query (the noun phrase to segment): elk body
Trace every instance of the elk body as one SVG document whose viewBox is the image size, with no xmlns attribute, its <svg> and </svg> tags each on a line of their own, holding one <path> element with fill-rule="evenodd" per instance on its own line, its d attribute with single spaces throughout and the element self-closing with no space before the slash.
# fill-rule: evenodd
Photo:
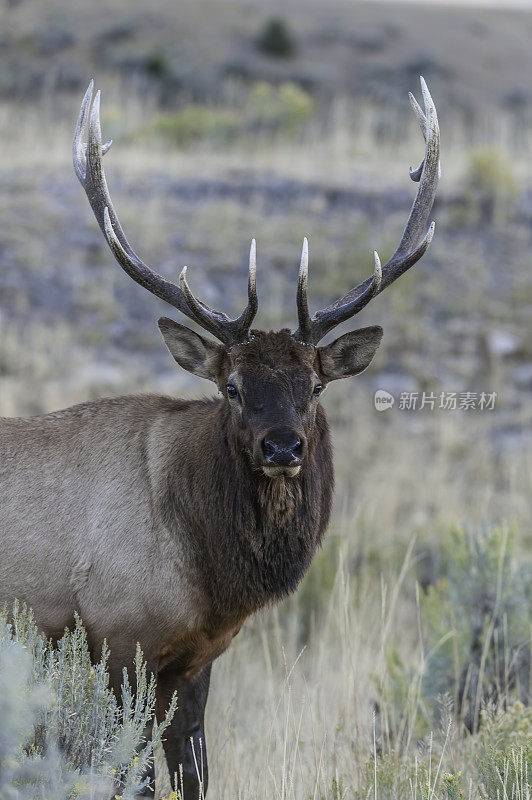
<svg viewBox="0 0 532 800">
<path fill-rule="evenodd" d="M 220 397 L 206 401 L 187 401 L 152 395 L 103 399 L 40 417 L 0 420 L 0 603 L 22 600 L 33 608 L 39 625 L 51 637 L 59 637 L 80 613 L 95 657 L 105 637 L 111 648 L 110 671 L 113 689 L 120 687 L 122 666 L 132 662 L 137 641 L 157 679 L 157 715 L 161 717 L 176 689 L 179 706 L 164 745 L 172 783 L 181 770 L 185 800 L 195 798 L 208 786 L 203 723 L 212 661 L 224 651 L 249 614 L 295 590 L 306 571 L 327 527 L 333 489 L 333 468 L 328 425 L 318 396 L 330 381 L 357 374 L 369 365 L 382 337 L 382 328 L 375 326 L 351 332 L 320 348 L 317 343 L 334 327 L 355 314 L 421 257 L 431 241 L 434 225 L 425 232 L 439 177 L 439 133 L 435 108 L 423 80 L 424 111 L 411 96 L 427 146 L 421 166 L 410 174 L 420 184 L 400 245 L 382 269 L 376 253 L 374 274 L 311 318 L 307 306 L 307 244 L 303 248 L 297 293 L 298 330 L 265 332 L 249 329 L 257 310 L 254 241 L 251 247 L 247 307 L 234 321 L 193 297 L 183 270 L 179 285 L 170 283 L 145 265 L 132 250 L 120 225 L 107 188 L 101 160 L 111 143 L 102 145 L 99 118 L 99 92 L 92 103 L 92 83 L 83 100 L 74 139 L 74 165 L 99 224 L 119 264 L 134 280 L 178 309 L 219 341 L 208 338 L 164 317 L 158 325 L 173 358 L 188 371 L 215 382 Z M 88 144 L 81 141 L 88 120 Z M 202 780 L 195 765 L 203 762 Z"/>
</svg>

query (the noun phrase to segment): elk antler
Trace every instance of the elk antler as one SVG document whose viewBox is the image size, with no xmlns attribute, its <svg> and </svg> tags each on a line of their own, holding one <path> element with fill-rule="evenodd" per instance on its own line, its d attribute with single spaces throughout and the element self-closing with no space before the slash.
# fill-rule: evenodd
<svg viewBox="0 0 532 800">
<path fill-rule="evenodd" d="M 186 268 L 181 272 L 180 287 L 162 277 L 150 268 L 135 254 L 126 237 L 114 209 L 108 189 L 101 158 L 110 148 L 112 140 L 102 144 L 101 128 L 99 115 L 100 95 L 98 91 L 91 105 L 94 81 L 91 81 L 83 99 L 75 130 L 73 145 L 73 161 L 76 174 L 85 191 L 98 223 L 118 263 L 130 277 L 152 293 L 176 308 L 228 346 L 245 341 L 258 307 L 255 276 L 256 272 L 255 241 L 252 241 L 249 264 L 248 295 L 248 304 L 238 318 L 232 320 L 223 313 L 212 309 L 194 297 L 185 279 Z M 88 144 L 83 143 L 83 134 L 88 120 Z"/>
<path fill-rule="evenodd" d="M 426 144 L 425 157 L 417 169 L 410 168 L 410 178 L 420 183 L 411 210 L 410 215 L 398 247 L 388 262 L 382 268 L 377 252 L 374 253 L 375 261 L 374 273 L 339 299 L 310 317 L 307 299 L 308 265 L 308 246 L 305 238 L 303 246 L 297 292 L 298 328 L 294 335 L 297 340 L 315 345 L 334 327 L 358 313 L 368 304 L 370 300 L 392 283 L 421 258 L 429 246 L 433 236 L 435 226 L 433 221 L 423 236 L 433 203 L 440 175 L 439 152 L 439 129 L 436 109 L 423 77 L 420 79 L 425 111 L 421 109 L 413 95 L 409 94 L 411 105 L 418 119 Z"/>
</svg>

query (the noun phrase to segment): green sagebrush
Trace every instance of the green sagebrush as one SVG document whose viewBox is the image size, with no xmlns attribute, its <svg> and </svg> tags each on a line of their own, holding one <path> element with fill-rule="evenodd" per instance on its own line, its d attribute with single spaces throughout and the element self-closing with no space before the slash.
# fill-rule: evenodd
<svg viewBox="0 0 532 800">
<path fill-rule="evenodd" d="M 158 725 L 154 723 L 155 695 L 155 679 L 148 676 L 141 650 L 138 646 L 133 668 L 136 688 L 134 692 L 124 668 L 121 704 L 109 688 L 106 667 L 109 652 L 105 645 L 100 660 L 92 665 L 82 621 L 77 617 L 74 631 L 66 631 L 55 648 L 37 629 L 31 611 L 16 604 L 11 611 L 0 614 L 0 799 L 8 800 L 67 800 L 71 798 L 107 798 L 114 794 L 126 800 L 132 800 L 145 785 L 144 774 L 177 707 L 177 697 L 173 698 L 165 717 Z M 150 741 L 146 734 L 152 725 L 154 730 Z"/>
<path fill-rule="evenodd" d="M 456 713 L 471 731 L 478 728 L 481 708 L 487 703 L 508 703 L 516 699 L 529 703 L 530 698 L 532 614 L 531 610 L 532 582 L 529 566 L 520 562 L 515 549 L 515 537 L 505 530 L 470 532 L 461 528 L 451 530 L 447 545 L 442 548 L 442 575 L 421 597 L 421 612 L 425 630 L 426 670 L 423 683 L 425 696 L 434 697 L 446 693 L 453 697 Z"/>
<path fill-rule="evenodd" d="M 436 573 L 427 587 L 419 592 L 419 624 L 421 639 L 421 656 L 419 665 L 406 664 L 394 643 L 387 648 L 385 679 L 376 683 L 387 713 L 381 725 L 386 746 L 405 744 L 413 738 L 426 737 L 445 708 L 445 715 L 474 732 L 480 727 L 482 710 L 491 704 L 505 709 L 517 701 L 529 704 L 532 673 L 531 643 L 532 639 L 532 580 L 529 566 L 517 557 L 514 537 L 505 529 L 475 532 L 456 526 L 445 534 L 432 554 Z"/>
<path fill-rule="evenodd" d="M 517 701 L 505 711 L 500 708 L 488 707 L 481 712 L 481 726 L 476 760 L 478 767 L 482 800 L 490 800 L 496 798 L 518 800 L 530 800 L 532 789 L 532 708 L 525 706 L 521 701 Z"/>
</svg>

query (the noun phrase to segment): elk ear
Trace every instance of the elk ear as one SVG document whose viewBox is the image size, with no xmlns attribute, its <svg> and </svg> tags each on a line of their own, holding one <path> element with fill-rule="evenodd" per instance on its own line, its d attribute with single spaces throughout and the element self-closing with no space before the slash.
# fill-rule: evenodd
<svg viewBox="0 0 532 800">
<path fill-rule="evenodd" d="M 321 374 L 329 381 L 359 374 L 369 366 L 382 339 L 383 329 L 379 326 L 371 326 L 347 333 L 328 345 L 318 348 L 318 354 Z"/>
<path fill-rule="evenodd" d="M 217 382 L 226 353 L 224 345 L 205 338 L 190 329 L 171 320 L 163 317 L 158 320 L 158 325 L 166 345 L 176 362 L 187 371 L 204 378 Z"/>
</svg>

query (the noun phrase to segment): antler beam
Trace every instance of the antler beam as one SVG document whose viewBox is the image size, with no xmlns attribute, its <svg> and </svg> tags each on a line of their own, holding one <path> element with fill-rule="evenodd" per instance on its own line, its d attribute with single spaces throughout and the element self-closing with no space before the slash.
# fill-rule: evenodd
<svg viewBox="0 0 532 800">
<path fill-rule="evenodd" d="M 92 80 L 82 102 L 75 130 L 73 145 L 73 161 L 76 174 L 85 191 L 97 221 L 118 263 L 130 277 L 153 294 L 173 306 L 213 335 L 229 347 L 247 339 L 250 327 L 258 308 L 255 276 L 256 272 L 255 241 L 251 245 L 248 286 L 248 304 L 238 318 L 231 319 L 223 313 L 212 309 L 194 297 L 189 288 L 185 278 L 186 267 L 182 272 L 179 286 L 169 281 L 147 266 L 136 254 L 129 243 L 121 226 L 109 193 L 102 162 L 103 155 L 109 150 L 112 140 L 102 144 L 100 117 L 100 91 L 96 93 L 93 103 L 92 98 L 94 84 Z M 83 143 L 83 136 L 88 120 L 88 143 Z"/>
<path fill-rule="evenodd" d="M 410 178 L 419 184 L 409 217 L 398 247 L 388 262 L 382 268 L 376 251 L 374 273 L 329 306 L 319 311 L 311 318 L 308 310 L 307 293 L 308 271 L 308 244 L 304 241 L 297 291 L 298 328 L 294 335 L 297 340 L 315 345 L 332 329 L 359 312 L 378 294 L 386 288 L 420 259 L 431 243 L 435 226 L 433 221 L 424 235 L 424 233 L 433 204 L 440 175 L 440 152 L 439 129 L 436 109 L 424 79 L 420 77 L 424 107 L 424 112 L 410 92 L 409 96 L 412 107 L 418 119 L 426 144 L 425 156 L 417 169 L 410 169 Z"/>
</svg>

